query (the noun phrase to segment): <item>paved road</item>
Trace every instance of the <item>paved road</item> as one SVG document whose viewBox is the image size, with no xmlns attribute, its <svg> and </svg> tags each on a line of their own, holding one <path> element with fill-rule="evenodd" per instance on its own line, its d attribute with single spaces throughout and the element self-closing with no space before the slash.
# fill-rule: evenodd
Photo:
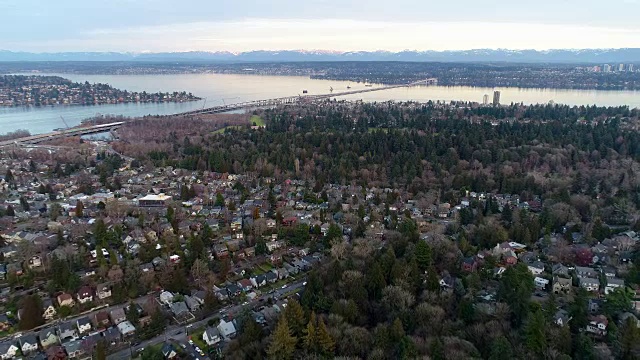
<svg viewBox="0 0 640 360">
<path fill-rule="evenodd" d="M 77 315 L 73 315 L 69 317 L 62 319 L 57 319 L 36 328 L 30 331 L 23 332 L 19 332 L 10 336 L 5 337 L 0 340 L 1 342 L 11 337 L 17 340 L 17 339 L 26 335 L 33 335 L 37 336 L 39 331 L 46 328 L 55 327 L 63 323 L 74 322 L 79 319 L 85 317 L 89 317 L 90 320 L 96 313 L 104 311 L 110 312 L 110 311 L 126 307 L 129 303 L 128 302 L 122 304 L 103 306 L 105 307 L 97 307 L 97 309 L 92 311 L 91 310 Z M 134 302 L 141 306 L 143 306 L 149 299 L 152 295 L 145 295 L 145 296 L 132 300 Z M 95 329 L 91 330 L 95 332 Z"/>
<path fill-rule="evenodd" d="M 278 288 L 272 293 L 267 293 L 251 301 L 238 305 L 229 305 L 219 310 L 219 311 L 204 319 L 187 325 L 171 325 L 166 328 L 164 333 L 154 338 L 145 341 L 134 347 L 117 352 L 108 356 L 107 360 L 124 360 L 129 359 L 143 349 L 166 341 L 173 341 L 179 344 L 185 344 L 189 353 L 197 356 L 193 357 L 200 359 L 208 359 L 208 357 L 203 357 L 196 353 L 193 347 L 188 344 L 188 334 L 191 329 L 197 329 L 206 326 L 209 320 L 216 318 L 221 318 L 225 315 L 234 315 L 239 314 L 245 309 L 251 309 L 263 303 L 267 298 L 272 297 L 278 299 L 289 292 L 296 291 L 303 287 L 306 280 L 304 278 L 290 283 L 284 288 Z"/>
</svg>

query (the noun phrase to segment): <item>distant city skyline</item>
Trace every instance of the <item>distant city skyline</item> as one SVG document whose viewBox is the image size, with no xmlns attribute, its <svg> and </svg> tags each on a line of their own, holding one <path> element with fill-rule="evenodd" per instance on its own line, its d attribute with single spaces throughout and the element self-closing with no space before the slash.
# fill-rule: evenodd
<svg viewBox="0 0 640 360">
<path fill-rule="evenodd" d="M 108 2 L 94 2 L 67 0 L 62 4 L 37 0 L 0 0 L 0 11 L 4 15 L 0 27 L 0 49 L 37 52 L 88 51 L 163 52 L 194 51 L 309 50 L 358 51 L 389 50 L 461 50 L 487 48 L 527 49 L 626 48 L 640 48 L 640 26 L 634 16 L 640 11 L 640 0 L 538 0 L 535 5 L 505 0 L 490 0 L 479 2 L 469 0 L 417 2 L 413 0 L 353 0 L 345 3 L 334 0 L 309 0 L 301 3 L 293 0 L 248 0 L 240 2 L 232 0 L 187 0 L 177 4 L 168 0 L 115 0 Z"/>
</svg>

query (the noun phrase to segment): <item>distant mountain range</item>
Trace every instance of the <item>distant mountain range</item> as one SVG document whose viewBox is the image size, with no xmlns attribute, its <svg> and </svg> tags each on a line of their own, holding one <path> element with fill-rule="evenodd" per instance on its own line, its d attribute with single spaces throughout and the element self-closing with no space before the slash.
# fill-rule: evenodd
<svg viewBox="0 0 640 360">
<path fill-rule="evenodd" d="M 239 53 L 225 52 L 192 52 L 136 53 L 104 52 L 70 52 L 46 53 L 14 52 L 0 49 L 0 61 L 108 61 L 139 62 L 292 62 L 319 61 L 373 61 L 442 62 L 501 62 L 524 63 L 612 63 L 635 63 L 640 62 L 640 48 L 624 48 L 622 49 L 591 49 L 573 50 L 563 49 L 542 51 L 532 50 L 479 49 L 475 50 L 453 51 L 403 51 L 399 52 L 379 51 L 368 51 L 346 52 L 291 50 L 281 51 L 252 51 Z"/>
</svg>

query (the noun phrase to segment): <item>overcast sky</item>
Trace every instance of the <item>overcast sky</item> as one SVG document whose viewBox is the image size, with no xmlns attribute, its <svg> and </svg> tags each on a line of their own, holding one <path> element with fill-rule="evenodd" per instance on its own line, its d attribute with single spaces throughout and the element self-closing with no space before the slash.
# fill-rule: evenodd
<svg viewBox="0 0 640 360">
<path fill-rule="evenodd" d="M 289 50 L 293 49 L 346 51 L 355 50 L 449 50 L 491 48 L 526 49 L 640 47 L 640 0 L 340 0 L 103 0 L 0 0 L 0 49 L 19 51 L 52 52 L 61 51 L 214 51 Z"/>
</svg>

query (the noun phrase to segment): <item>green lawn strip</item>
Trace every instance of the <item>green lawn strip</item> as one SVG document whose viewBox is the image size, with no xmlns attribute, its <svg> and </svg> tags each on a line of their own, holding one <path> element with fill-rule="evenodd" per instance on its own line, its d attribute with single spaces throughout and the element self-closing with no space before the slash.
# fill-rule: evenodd
<svg viewBox="0 0 640 360">
<path fill-rule="evenodd" d="M 257 126 L 266 126 L 265 122 L 260 116 L 256 115 L 252 115 L 249 120 L 249 121 L 252 126 L 255 124 Z"/>
<path fill-rule="evenodd" d="M 195 345 L 201 349 L 202 351 L 207 352 L 208 350 L 208 345 L 203 341 L 202 336 L 205 330 L 204 328 L 200 328 L 196 330 L 196 331 L 189 335 L 191 340 L 193 341 Z"/>
<path fill-rule="evenodd" d="M 239 130 L 243 129 L 243 126 L 239 125 L 231 125 L 233 126 L 229 126 L 213 131 L 212 134 L 222 134 L 224 133 L 226 129 L 234 129 Z"/>
</svg>

